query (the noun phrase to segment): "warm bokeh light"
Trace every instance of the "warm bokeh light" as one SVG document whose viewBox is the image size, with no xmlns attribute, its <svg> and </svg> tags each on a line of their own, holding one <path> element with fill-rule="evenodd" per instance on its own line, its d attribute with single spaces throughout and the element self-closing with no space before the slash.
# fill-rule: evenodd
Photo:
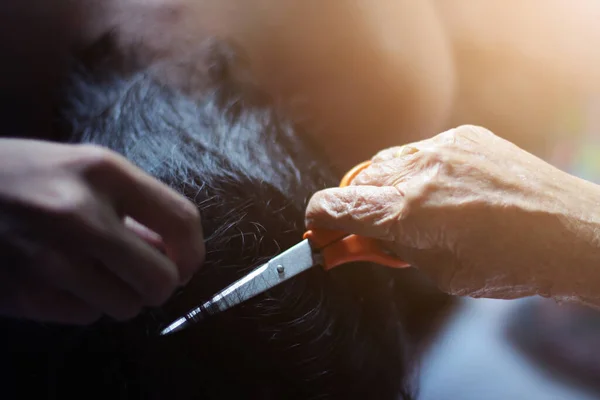
<svg viewBox="0 0 600 400">
<path fill-rule="evenodd" d="M 599 111 L 596 100 L 600 92 L 600 2 L 593 0 L 568 1 L 564 0 L 488 0 L 484 1 L 462 0 L 436 1 L 453 45 L 459 83 L 449 126 L 465 123 L 480 124 L 538 153 L 553 149 L 556 139 L 572 139 L 588 126 L 589 115 Z"/>
</svg>

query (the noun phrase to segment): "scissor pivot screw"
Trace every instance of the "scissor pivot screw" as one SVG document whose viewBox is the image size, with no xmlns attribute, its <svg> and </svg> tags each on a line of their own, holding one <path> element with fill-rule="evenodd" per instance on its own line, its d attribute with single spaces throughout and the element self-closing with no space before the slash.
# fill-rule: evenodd
<svg viewBox="0 0 600 400">
<path fill-rule="evenodd" d="M 283 274 L 285 271 L 285 269 L 283 265 L 277 265 L 276 269 L 279 274 Z"/>
</svg>

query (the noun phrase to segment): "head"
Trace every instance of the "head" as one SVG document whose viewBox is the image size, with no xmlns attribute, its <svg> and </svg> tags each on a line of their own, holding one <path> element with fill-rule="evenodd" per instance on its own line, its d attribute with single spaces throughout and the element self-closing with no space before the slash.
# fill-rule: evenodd
<svg viewBox="0 0 600 400">
<path fill-rule="evenodd" d="M 85 328 L 61 327 L 3 320 L 1 328 L 7 333 L 2 359 L 16 376 L 36 383 L 22 391 L 39 390 L 50 398 L 84 393 L 90 398 L 194 398 L 300 399 L 351 398 L 410 399 L 411 353 L 407 327 L 411 297 L 397 287 L 410 287 L 410 273 L 366 264 L 347 265 L 327 273 L 317 267 L 274 289 L 177 335 L 158 337 L 159 329 L 236 279 L 301 239 L 305 204 L 315 191 L 339 182 L 326 161 L 298 128 L 277 111 L 268 97 L 250 83 L 240 84 L 230 76 L 231 67 L 239 63 L 233 51 L 213 41 L 201 47 L 191 69 L 199 89 L 186 94 L 162 84 L 154 76 L 154 67 L 140 68 L 94 56 L 74 65 L 57 107 L 56 130 L 64 141 L 94 143 L 111 148 L 193 200 L 201 211 L 207 246 L 207 262 L 191 282 L 160 309 L 149 310 L 133 321 L 118 323 L 107 320 Z M 11 374 L 2 377 L 4 390 L 11 391 Z"/>
</svg>

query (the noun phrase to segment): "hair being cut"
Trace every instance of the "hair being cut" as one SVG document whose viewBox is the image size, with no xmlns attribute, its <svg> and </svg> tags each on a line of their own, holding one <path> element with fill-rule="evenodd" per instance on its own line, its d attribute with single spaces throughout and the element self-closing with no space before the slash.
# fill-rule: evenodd
<svg viewBox="0 0 600 400">
<path fill-rule="evenodd" d="M 207 247 L 207 261 L 190 284 L 159 309 L 149 310 L 133 321 L 122 323 L 106 320 L 85 329 L 3 320 L 0 327 L 6 335 L 1 347 L 4 376 L 0 379 L 4 392 L 18 391 L 20 396 L 42 394 L 46 398 L 64 398 L 71 395 L 89 398 L 202 399 L 410 399 L 411 355 L 405 321 L 415 320 L 407 282 L 416 282 L 409 271 L 395 271 L 364 263 L 347 265 L 327 273 L 317 267 L 270 291 L 176 335 L 158 337 L 160 328 L 274 255 L 298 242 L 302 236 L 304 211 L 308 198 L 319 189 L 338 184 L 338 178 L 304 133 L 284 117 L 259 89 L 231 77 L 231 67 L 238 62 L 234 52 L 213 40 L 202 47 L 192 69 L 201 83 L 201 91 L 182 92 L 158 79 L 153 68 L 131 68 L 95 57 L 93 62 L 75 62 L 57 108 L 55 126 L 62 141 L 99 144 L 119 152 L 135 164 L 193 200 L 201 212 Z M 28 379 L 28 386 L 18 386 L 20 379 Z M 413 333 L 419 324 L 407 325 Z"/>
</svg>

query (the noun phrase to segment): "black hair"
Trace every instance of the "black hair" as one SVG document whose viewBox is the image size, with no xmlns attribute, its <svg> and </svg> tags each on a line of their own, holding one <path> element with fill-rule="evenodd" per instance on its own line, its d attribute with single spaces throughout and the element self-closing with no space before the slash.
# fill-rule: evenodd
<svg viewBox="0 0 600 400">
<path fill-rule="evenodd" d="M 212 40 L 200 50 L 195 62 L 204 65 L 202 91 L 189 94 L 160 82 L 151 68 L 122 69 L 103 63 L 74 66 L 59 105 L 55 125 L 62 141 L 98 144 L 113 149 L 195 202 L 201 211 L 207 249 L 207 262 L 186 288 L 175 295 L 163 308 L 149 310 L 135 320 L 123 323 L 105 320 L 85 329 L 5 320 L 0 322 L 4 338 L 0 347 L 3 376 L 0 380 L 3 392 L 19 391 L 19 398 L 42 393 L 44 398 L 63 398 L 72 395 L 88 398 L 201 399 L 410 399 L 412 370 L 406 328 L 408 296 L 397 290 L 398 272 L 368 264 L 350 264 L 327 273 L 316 267 L 281 286 L 181 333 L 166 337 L 157 336 L 160 328 L 270 257 L 302 239 L 304 209 L 310 196 L 319 189 L 336 185 L 339 178 L 301 130 L 279 113 L 269 98 L 248 82 L 242 84 L 231 76 L 231 65 L 237 62 L 234 51 Z"/>
</svg>

